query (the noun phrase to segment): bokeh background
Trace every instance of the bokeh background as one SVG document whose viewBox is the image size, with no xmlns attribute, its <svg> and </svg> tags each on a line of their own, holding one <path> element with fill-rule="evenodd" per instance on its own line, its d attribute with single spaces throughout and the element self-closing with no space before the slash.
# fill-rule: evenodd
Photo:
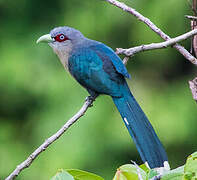
<svg viewBox="0 0 197 180">
<path fill-rule="evenodd" d="M 46 1 L 34 0 L 0 0 L 0 180 L 5 177 L 48 137 L 54 133 L 72 116 L 79 110 L 88 94 L 63 68 L 58 59 L 47 44 L 36 45 L 37 38 L 46 33 L 56 26 L 65 25 L 77 28 L 87 37 L 103 42 L 113 48 L 120 47 L 125 48 L 148 43 L 161 41 L 160 37 L 131 15 L 109 4 L 103 0 L 50 0 Z M 128 82 L 132 91 L 149 118 L 166 149 L 171 167 L 173 168 L 183 165 L 188 155 L 197 150 L 197 106 L 192 97 L 187 81 L 192 79 L 197 75 L 195 67 L 186 60 L 173 48 L 140 53 L 132 58 L 127 65 L 128 70 L 133 77 Z M 117 168 L 121 165 L 128 163 L 132 160 L 140 164 L 141 161 L 134 145 L 117 111 L 110 98 L 105 95 L 97 99 L 93 107 L 89 109 L 87 113 L 57 141 L 36 159 L 30 168 L 23 171 L 17 179 L 22 180 L 48 179 L 54 175 L 59 168 L 77 168 L 99 174 L 107 180 L 112 179 Z M 179 35 L 190 30 L 190 22 L 183 16 L 187 14 L 192 14 L 187 0 L 170 0 L 166 1 L 150 0 L 126 0 L 125 2 L 149 18 L 165 32 L 172 37 Z M 182 43 L 186 48 L 190 50 L 190 39 Z"/>
</svg>

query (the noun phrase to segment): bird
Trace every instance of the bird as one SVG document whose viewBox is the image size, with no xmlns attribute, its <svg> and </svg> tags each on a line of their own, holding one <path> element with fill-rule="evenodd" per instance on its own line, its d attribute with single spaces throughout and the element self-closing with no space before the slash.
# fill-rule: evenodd
<svg viewBox="0 0 197 180">
<path fill-rule="evenodd" d="M 134 142 L 142 160 L 149 169 L 157 169 L 162 168 L 168 170 L 170 169 L 167 155 L 164 148 L 147 117 L 136 100 L 131 92 L 127 83 L 126 78 L 130 78 L 130 75 L 127 70 L 120 57 L 108 46 L 103 43 L 87 38 L 78 30 L 74 28 L 66 26 L 59 27 L 56 27 L 50 31 L 51 32 L 38 38 L 37 43 L 43 42 L 47 43 L 53 50 L 66 70 L 70 73 L 79 84 L 87 90 L 90 95 L 89 98 L 94 99 L 100 95 L 110 95 L 120 114 Z"/>
</svg>

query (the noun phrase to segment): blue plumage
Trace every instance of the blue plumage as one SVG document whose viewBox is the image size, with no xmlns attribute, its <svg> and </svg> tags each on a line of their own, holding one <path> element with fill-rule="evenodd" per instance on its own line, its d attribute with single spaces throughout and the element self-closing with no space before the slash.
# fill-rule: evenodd
<svg viewBox="0 0 197 180">
<path fill-rule="evenodd" d="M 135 143 L 141 157 L 143 161 L 147 163 L 150 168 L 166 167 L 167 156 L 163 147 L 153 128 L 142 110 L 131 93 L 127 84 L 125 78 L 131 78 L 120 58 L 116 55 L 112 49 L 102 43 L 85 38 L 80 32 L 72 28 L 66 27 L 59 27 L 51 31 L 49 40 L 49 44 L 54 50 L 59 57 L 62 63 L 69 71 L 72 75 L 90 94 L 90 95 L 95 97 L 101 94 L 105 94 L 111 96 L 129 132 Z M 42 37 L 38 40 L 42 41 Z"/>
<path fill-rule="evenodd" d="M 167 157 L 164 149 L 147 118 L 129 90 L 128 86 L 124 77 L 130 77 L 125 67 L 122 62 L 119 58 L 113 51 L 103 44 L 98 43 L 94 41 L 94 45 L 90 45 L 89 47 L 75 49 L 71 54 L 69 58 L 69 71 L 81 85 L 85 87 L 90 93 L 102 94 L 106 94 L 111 96 L 115 104 L 123 119 L 126 126 L 136 145 L 141 157 L 144 162 L 148 162 L 150 168 L 159 167 L 163 166 L 164 161 L 167 161 Z"/>
<path fill-rule="evenodd" d="M 150 168 L 160 167 L 164 166 L 164 161 L 168 161 L 166 153 L 163 147 L 152 126 L 148 120 L 146 116 L 133 96 L 130 91 L 127 84 L 125 83 L 122 91 L 124 95 L 121 97 L 112 97 L 114 102 L 122 117 L 127 128 L 135 143 L 139 153 L 143 161 L 143 162 L 147 162 Z"/>
</svg>

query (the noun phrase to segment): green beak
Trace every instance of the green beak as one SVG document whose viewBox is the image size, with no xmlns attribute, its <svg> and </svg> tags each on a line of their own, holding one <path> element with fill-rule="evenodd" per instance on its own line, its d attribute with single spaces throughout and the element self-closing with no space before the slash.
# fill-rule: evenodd
<svg viewBox="0 0 197 180">
<path fill-rule="evenodd" d="M 38 43 L 43 42 L 48 43 L 53 42 L 53 39 L 52 39 L 50 34 L 47 34 L 42 36 L 35 42 Z"/>
</svg>

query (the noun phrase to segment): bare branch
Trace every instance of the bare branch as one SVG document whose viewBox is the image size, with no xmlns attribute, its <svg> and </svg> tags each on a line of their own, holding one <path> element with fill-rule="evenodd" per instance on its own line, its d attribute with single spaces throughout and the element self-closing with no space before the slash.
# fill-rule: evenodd
<svg viewBox="0 0 197 180">
<path fill-rule="evenodd" d="M 116 53 L 119 54 L 123 54 L 127 56 L 127 57 L 129 56 L 133 56 L 133 55 L 142 51 L 154 50 L 155 49 L 168 48 L 166 47 L 171 46 L 179 42 L 189 38 L 190 37 L 196 34 L 197 34 L 197 29 L 193 29 L 195 30 L 191 30 L 191 31 L 177 37 L 171 39 L 164 42 L 158 43 L 153 43 L 145 45 L 142 45 L 127 49 L 119 48 L 116 49 Z M 128 61 L 128 59 L 124 59 L 124 63 L 125 65 L 127 61 Z"/>
<path fill-rule="evenodd" d="M 195 16 L 186 16 L 186 17 L 191 19 L 191 29 L 194 30 L 192 29 L 197 29 L 197 19 L 195 19 L 195 18 L 197 14 L 195 13 L 197 13 L 196 8 L 197 8 L 196 5 L 197 7 L 197 2 L 196 0 L 192 0 L 192 4 L 191 8 L 193 12 L 193 13 Z M 195 35 L 191 40 L 191 53 L 193 50 L 196 58 L 197 56 L 197 36 Z"/>
<path fill-rule="evenodd" d="M 197 103 L 197 76 L 194 80 L 190 81 L 189 80 L 189 84 L 193 97 L 193 98 Z"/>
<path fill-rule="evenodd" d="M 195 16 L 185 15 L 185 17 L 191 20 L 197 20 L 197 17 Z"/>
<path fill-rule="evenodd" d="M 163 39 L 165 40 L 169 40 L 172 39 L 159 28 L 147 18 L 138 12 L 134 9 L 130 7 L 123 3 L 116 0 L 105 0 L 111 4 L 115 5 L 116 7 L 120 8 L 125 11 L 128 12 L 136 17 L 136 18 L 144 23 L 155 32 Z M 182 46 L 178 44 L 175 44 L 173 47 L 177 49 L 184 57 L 192 63 L 196 65 L 197 65 L 197 59 L 193 56 Z"/>
<path fill-rule="evenodd" d="M 126 65 L 129 59 L 129 57 L 127 55 L 125 58 L 124 56 L 123 63 L 125 65 Z M 117 48 L 117 49 L 116 53 L 119 54 L 118 52 L 119 51 L 117 50 L 122 48 Z"/>
<path fill-rule="evenodd" d="M 131 160 L 131 161 L 136 168 L 138 177 L 139 180 L 143 180 L 140 170 L 140 167 L 138 166 L 136 162 Z"/>
<path fill-rule="evenodd" d="M 54 142 L 73 124 L 82 116 L 84 115 L 88 108 L 89 107 L 90 107 L 94 100 L 93 99 L 89 99 L 85 101 L 85 102 L 79 111 L 70 119 L 53 135 L 46 140 L 45 141 L 42 145 L 35 150 L 28 158 L 16 167 L 16 169 L 4 180 L 12 180 L 16 178 L 22 170 L 29 167 L 39 154 L 46 150 L 46 148 Z"/>
</svg>

